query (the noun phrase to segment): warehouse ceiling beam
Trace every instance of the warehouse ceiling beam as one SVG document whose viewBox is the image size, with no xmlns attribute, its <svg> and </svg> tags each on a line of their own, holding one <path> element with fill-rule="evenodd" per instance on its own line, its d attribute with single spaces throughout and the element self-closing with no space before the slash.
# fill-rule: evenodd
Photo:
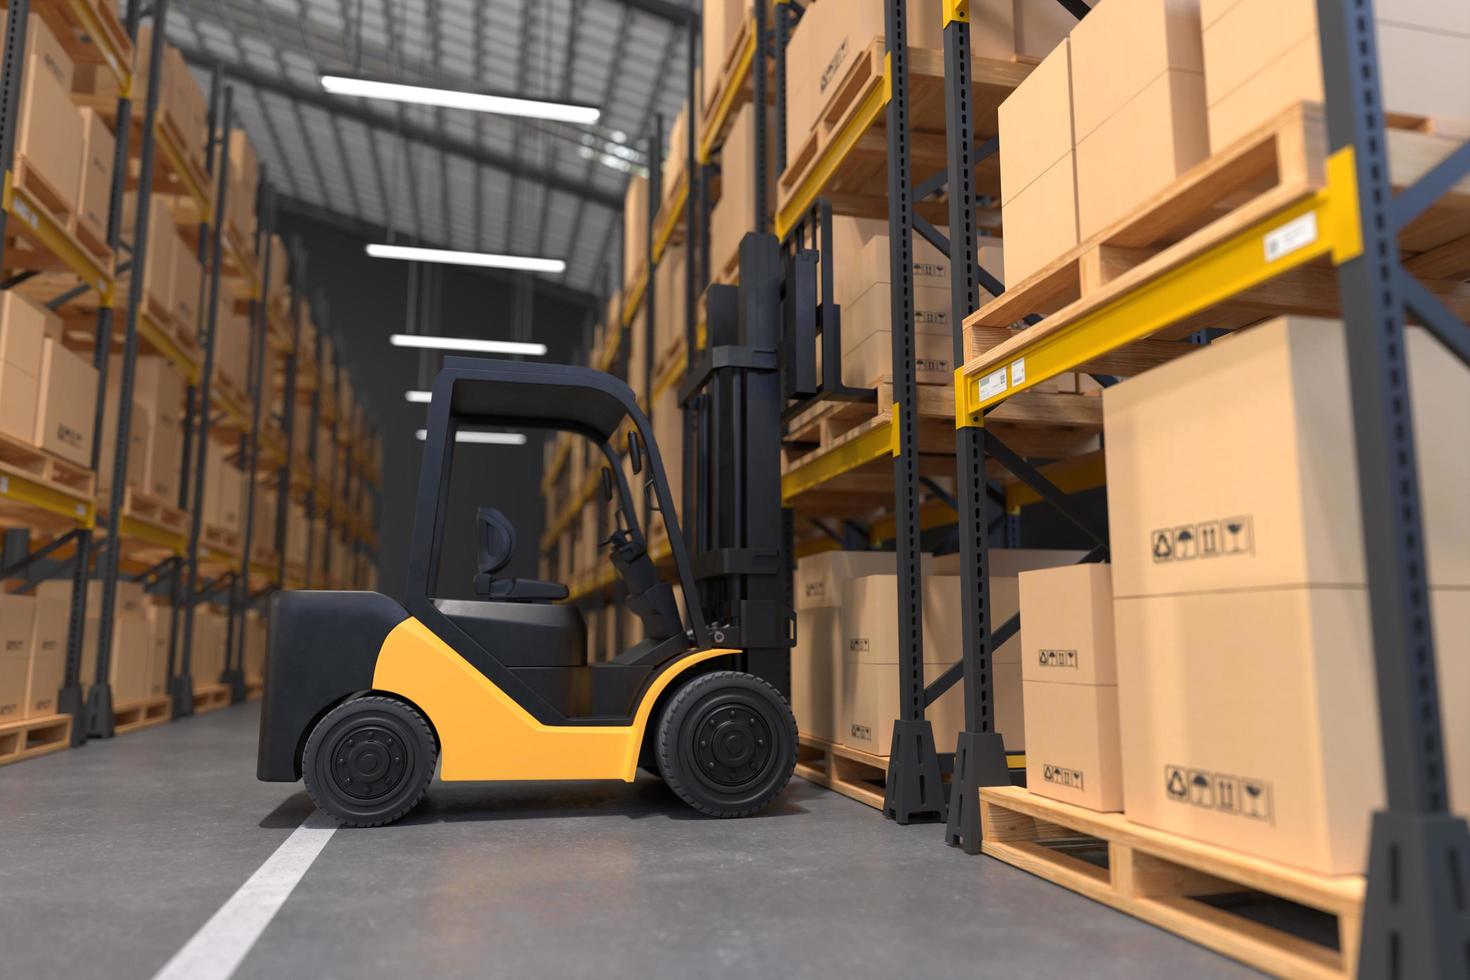
<svg viewBox="0 0 1470 980">
<path fill-rule="evenodd" d="M 329 207 L 298 198 L 277 196 L 277 209 L 350 236 L 368 241 L 382 241 L 388 231 L 383 225 L 341 212 Z M 543 295 L 594 310 L 598 307 L 599 301 L 593 294 L 568 286 L 564 282 L 551 280 L 538 276 L 530 276 L 538 295 Z M 477 267 L 473 272 L 510 285 L 525 274 Z M 433 246 L 437 243 L 412 240 L 398 232 L 396 244 Z"/>
<path fill-rule="evenodd" d="M 358 122 L 371 130 L 390 134 L 458 156 L 494 170 L 541 183 L 549 189 L 558 190 L 616 211 L 622 209 L 622 199 L 616 195 L 596 190 L 588 181 L 579 181 L 553 173 L 529 170 L 516 160 L 469 141 L 437 133 L 431 128 L 407 121 L 399 128 L 391 119 L 346 100 L 338 99 L 316 90 L 306 89 L 247 66 L 232 64 L 225 66 L 230 77 L 259 91 L 272 93 Z M 212 62 L 201 50 L 180 46 L 186 60 L 193 65 L 207 65 Z"/>
<path fill-rule="evenodd" d="M 696 20 L 697 12 L 691 8 L 664 0 L 612 0 L 617 5 L 662 19 L 678 26 L 686 26 Z"/>
</svg>

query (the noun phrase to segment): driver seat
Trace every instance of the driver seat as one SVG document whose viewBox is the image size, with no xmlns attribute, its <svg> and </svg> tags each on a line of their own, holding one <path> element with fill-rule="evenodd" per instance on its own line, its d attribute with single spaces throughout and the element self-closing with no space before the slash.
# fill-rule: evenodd
<svg viewBox="0 0 1470 980">
<path fill-rule="evenodd" d="M 482 599 L 497 601 L 524 602 L 551 602 L 566 599 L 570 593 L 566 585 L 533 579 L 495 578 L 495 574 L 508 564 L 514 552 L 516 541 L 516 533 L 513 525 L 503 513 L 494 507 L 484 506 L 477 509 L 476 516 L 478 554 L 478 573 L 474 579 L 475 594 Z"/>
</svg>

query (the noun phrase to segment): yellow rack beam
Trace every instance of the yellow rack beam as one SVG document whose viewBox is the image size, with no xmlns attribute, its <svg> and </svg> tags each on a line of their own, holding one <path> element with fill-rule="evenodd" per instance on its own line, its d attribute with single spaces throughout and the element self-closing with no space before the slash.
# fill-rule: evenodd
<svg viewBox="0 0 1470 980">
<path fill-rule="evenodd" d="M 883 82 L 874 88 L 863 100 L 857 109 L 822 151 L 816 162 L 785 203 L 778 209 L 775 220 L 776 237 L 784 241 L 813 204 L 861 137 L 878 121 L 892 97 L 892 78 L 891 57 L 885 54 Z"/>
<path fill-rule="evenodd" d="M 802 493 L 815 488 L 861 466 L 885 456 L 898 455 L 897 438 L 898 430 L 891 419 L 887 419 L 861 435 L 794 468 L 782 476 L 782 502 L 786 505 Z"/>
<path fill-rule="evenodd" d="M 668 216 L 654 231 L 653 248 L 654 262 L 661 261 L 686 208 L 689 191 L 687 167 L 686 172 L 682 174 L 676 184 Z"/>
<path fill-rule="evenodd" d="M 145 311 L 139 311 L 138 328 L 139 336 L 168 360 L 185 378 L 189 385 L 197 386 L 200 380 L 200 366 L 178 343 L 171 334 L 166 330 Z"/>
<path fill-rule="evenodd" d="M 89 284 L 99 295 L 99 305 L 105 307 L 113 304 L 113 283 L 109 272 L 95 258 L 80 247 L 66 230 L 59 225 L 25 188 L 13 184 L 13 174 L 8 171 L 4 174 L 3 193 L 3 204 L 5 211 L 22 221 L 40 243 L 63 261 L 70 271 Z"/>
<path fill-rule="evenodd" d="M 1359 255 L 1362 248 L 1352 147 L 1336 151 L 1327 161 L 1325 187 L 1263 219 L 1188 260 L 1068 323 L 1047 331 L 1044 321 L 1035 340 L 1008 349 L 1006 344 L 955 371 L 957 427 L 979 424 L 983 411 L 1009 397 L 1211 307 L 1280 274 L 1324 256 L 1339 264 Z"/>
<path fill-rule="evenodd" d="M 181 147 L 177 145 L 160 120 L 154 124 L 156 144 L 163 152 L 173 170 L 185 184 L 186 191 L 194 200 L 200 211 L 202 224 L 211 225 L 213 221 L 213 203 L 210 188 L 199 179 L 202 175 L 207 182 L 208 176 L 196 173 Z"/>
<path fill-rule="evenodd" d="M 187 555 L 187 541 L 184 534 L 148 522 L 129 515 L 124 515 L 119 525 L 119 535 L 125 539 L 140 541 L 168 550 L 171 554 L 181 557 Z"/>
<path fill-rule="evenodd" d="M 642 303 L 648 286 L 649 276 L 648 266 L 645 264 L 631 287 L 625 299 L 621 314 L 621 324 L 625 327 L 630 326 L 635 318 Z"/>
<path fill-rule="evenodd" d="M 702 164 L 710 162 L 720 135 L 737 97 L 746 83 L 754 61 L 756 43 L 753 16 L 747 25 L 746 38 L 737 59 L 729 84 L 721 95 L 708 126 L 701 135 L 697 150 L 698 162 Z"/>
<path fill-rule="evenodd" d="M 131 87 L 131 56 L 126 56 L 116 47 L 114 34 L 104 26 L 98 14 L 97 7 L 88 0 L 67 0 L 66 6 L 78 20 L 90 40 L 97 48 L 105 64 L 118 82 L 120 95 L 129 98 Z"/>
<path fill-rule="evenodd" d="M 1106 482 L 1105 459 L 1101 453 L 1094 453 L 1083 456 L 1062 460 L 1042 466 L 1038 472 L 1064 493 L 1069 494 L 1104 486 Z M 1016 482 L 1007 486 L 1005 491 L 1007 512 L 1014 513 L 1023 507 L 1044 500 L 1037 492 L 1024 483 Z"/>
<path fill-rule="evenodd" d="M 33 479 L 21 473 L 6 472 L 0 474 L 0 497 L 38 508 L 83 527 L 92 527 L 95 522 L 95 502 L 76 497 L 48 484 Z"/>
</svg>

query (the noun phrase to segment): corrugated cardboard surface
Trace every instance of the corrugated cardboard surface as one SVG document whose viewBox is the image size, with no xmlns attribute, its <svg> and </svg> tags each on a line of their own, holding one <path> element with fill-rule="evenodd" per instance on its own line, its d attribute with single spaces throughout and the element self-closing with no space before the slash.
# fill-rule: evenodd
<svg viewBox="0 0 1470 980">
<path fill-rule="evenodd" d="M 1080 142 L 1168 71 L 1182 71 L 1198 75 L 1204 72 L 1199 0 L 1111 0 L 1101 3 L 1070 33 L 1072 96 L 1076 140 Z"/>
<path fill-rule="evenodd" d="M 97 371 L 87 360 L 48 337 L 44 341 L 42 380 L 34 441 L 36 445 L 64 459 L 82 466 L 90 465 L 93 434 Z"/>
<path fill-rule="evenodd" d="M 1025 738 L 1027 787 L 1032 793 L 1105 812 L 1123 810 L 1122 772 L 1117 686 L 1064 683 L 1027 680 L 1023 682 L 1026 720 Z"/>
<path fill-rule="evenodd" d="M 1361 587 L 1299 587 L 1121 599 L 1116 606 L 1126 814 L 1130 819 L 1324 874 L 1363 872 L 1371 811 L 1383 804 L 1382 761 L 1366 590 Z M 1463 656 L 1465 635 L 1470 635 L 1470 589 L 1434 589 L 1431 598 L 1452 806 L 1463 815 L 1470 806 L 1470 660 Z"/>
<path fill-rule="evenodd" d="M 0 722 L 20 720 L 24 715 L 32 633 L 36 601 L 33 597 L 0 593 Z"/>
<path fill-rule="evenodd" d="M 55 596 L 37 596 L 33 630 L 31 636 L 30 659 L 24 717 L 35 718 L 56 714 L 58 709 L 58 694 L 64 680 L 70 604 L 69 599 Z"/>
<path fill-rule="evenodd" d="M 1047 569 L 1024 571 L 1019 576 L 1019 594 L 1022 623 L 1022 668 L 1025 681 L 1096 685 L 1117 684 L 1116 656 L 1110 565 L 1099 563 L 1087 563 Z"/>
<path fill-rule="evenodd" d="M 1344 334 L 1340 321 L 1295 317 L 1274 319 L 1104 391 L 1110 534 L 1116 596 L 1132 596 L 1295 585 L 1361 585 L 1366 583 Z M 1429 581 L 1437 587 L 1470 587 L 1470 425 L 1470 370 L 1419 328 L 1406 330 L 1416 444 L 1427 449 L 1418 455 Z"/>
</svg>

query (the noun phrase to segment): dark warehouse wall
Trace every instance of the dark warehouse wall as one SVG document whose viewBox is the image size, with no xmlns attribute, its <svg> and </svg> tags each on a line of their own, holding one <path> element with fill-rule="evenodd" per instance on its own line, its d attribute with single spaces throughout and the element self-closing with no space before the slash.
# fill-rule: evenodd
<svg viewBox="0 0 1470 980">
<path fill-rule="evenodd" d="M 364 252 L 365 237 L 283 209 L 277 222 L 286 241 L 297 235 L 306 251 L 309 292 L 328 299 L 329 328 L 340 338 L 345 361 L 380 422 L 385 461 L 381 501 L 380 590 L 401 599 L 421 454 L 414 432 L 424 424 L 425 406 L 405 402 L 404 391 L 419 387 L 419 352 L 389 346 L 389 334 L 405 331 L 409 298 L 410 263 L 369 258 Z M 542 453 L 542 435 L 530 433 L 523 447 L 460 445 L 449 499 L 445 551 L 440 582 L 441 594 L 469 596 L 475 568 L 472 513 L 479 504 L 490 504 L 504 511 L 518 529 L 518 547 L 512 563 L 502 574 L 535 577 L 544 510 L 539 487 Z M 516 291 L 509 277 L 484 271 L 440 265 L 439 319 L 426 333 L 513 340 Z M 532 304 L 532 339 L 548 344 L 547 361 L 569 362 L 585 327 L 585 309 L 578 295 L 551 285 L 538 285 Z"/>
</svg>

